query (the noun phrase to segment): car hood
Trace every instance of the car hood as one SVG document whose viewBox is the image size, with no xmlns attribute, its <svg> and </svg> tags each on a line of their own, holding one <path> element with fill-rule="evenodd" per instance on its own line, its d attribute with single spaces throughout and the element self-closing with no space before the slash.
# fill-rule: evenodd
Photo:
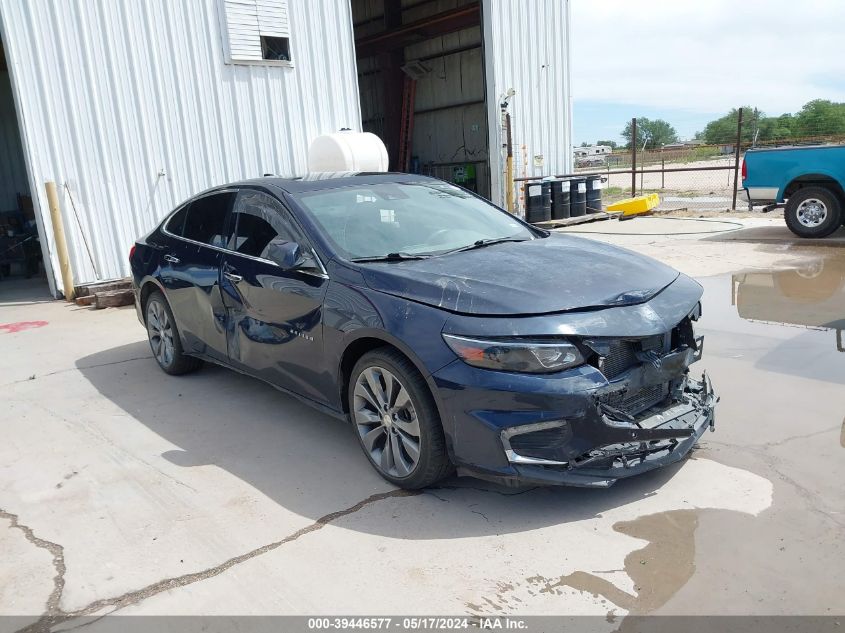
<svg viewBox="0 0 845 633">
<path fill-rule="evenodd" d="M 541 314 L 639 304 L 649 300 L 677 278 L 678 272 L 652 259 L 627 250 L 591 240 L 558 234 L 552 234 L 546 238 L 522 242 L 502 243 L 478 249 L 419 260 L 371 263 L 361 266 L 361 271 L 368 286 L 375 290 L 458 313 L 476 315 L 516 315 Z"/>
</svg>

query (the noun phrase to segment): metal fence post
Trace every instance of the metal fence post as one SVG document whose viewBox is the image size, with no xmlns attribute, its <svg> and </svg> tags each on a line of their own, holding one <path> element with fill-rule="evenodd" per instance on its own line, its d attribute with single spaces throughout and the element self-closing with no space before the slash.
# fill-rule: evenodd
<svg viewBox="0 0 845 633">
<path fill-rule="evenodd" d="M 734 179 L 732 205 L 731 209 L 735 212 L 736 208 L 738 189 L 739 166 L 740 158 L 740 148 L 742 136 L 743 108 L 739 108 L 738 113 L 737 135 L 736 139 L 735 150 Z"/>
<path fill-rule="evenodd" d="M 632 149 L 632 177 L 631 181 L 632 197 L 636 196 L 636 165 L 637 143 L 637 119 L 633 117 L 632 122 L 631 151 Z"/>
</svg>

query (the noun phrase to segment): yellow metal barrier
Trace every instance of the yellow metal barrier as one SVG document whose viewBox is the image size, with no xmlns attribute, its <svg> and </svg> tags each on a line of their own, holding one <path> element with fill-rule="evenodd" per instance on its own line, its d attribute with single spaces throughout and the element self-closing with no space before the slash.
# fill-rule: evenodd
<svg viewBox="0 0 845 633">
<path fill-rule="evenodd" d="M 624 216 L 628 216 L 646 213 L 658 206 L 660 202 L 658 194 L 648 194 L 618 201 L 605 207 L 608 213 L 620 213 Z"/>
</svg>

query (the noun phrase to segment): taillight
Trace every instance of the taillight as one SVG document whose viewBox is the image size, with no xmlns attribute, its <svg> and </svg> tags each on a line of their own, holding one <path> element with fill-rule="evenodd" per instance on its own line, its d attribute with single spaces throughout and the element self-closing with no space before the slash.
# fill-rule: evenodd
<svg viewBox="0 0 845 633">
<path fill-rule="evenodd" d="M 129 252 L 129 261 L 131 262 L 134 256 L 136 248 L 136 245 L 133 244 Z"/>
<path fill-rule="evenodd" d="M 741 177 L 744 182 L 747 178 L 747 163 L 745 159 L 745 157 L 742 162 L 741 171 Z"/>
</svg>

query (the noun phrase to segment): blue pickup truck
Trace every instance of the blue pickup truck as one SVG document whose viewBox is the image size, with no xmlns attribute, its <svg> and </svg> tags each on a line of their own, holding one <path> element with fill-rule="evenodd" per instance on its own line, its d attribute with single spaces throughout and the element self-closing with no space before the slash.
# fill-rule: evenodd
<svg viewBox="0 0 845 633">
<path fill-rule="evenodd" d="M 803 146 L 747 150 L 742 167 L 742 181 L 751 205 L 766 205 L 769 209 L 783 205 L 785 221 L 790 230 L 800 237 L 821 238 L 829 236 L 845 224 L 845 145 Z"/>
</svg>

